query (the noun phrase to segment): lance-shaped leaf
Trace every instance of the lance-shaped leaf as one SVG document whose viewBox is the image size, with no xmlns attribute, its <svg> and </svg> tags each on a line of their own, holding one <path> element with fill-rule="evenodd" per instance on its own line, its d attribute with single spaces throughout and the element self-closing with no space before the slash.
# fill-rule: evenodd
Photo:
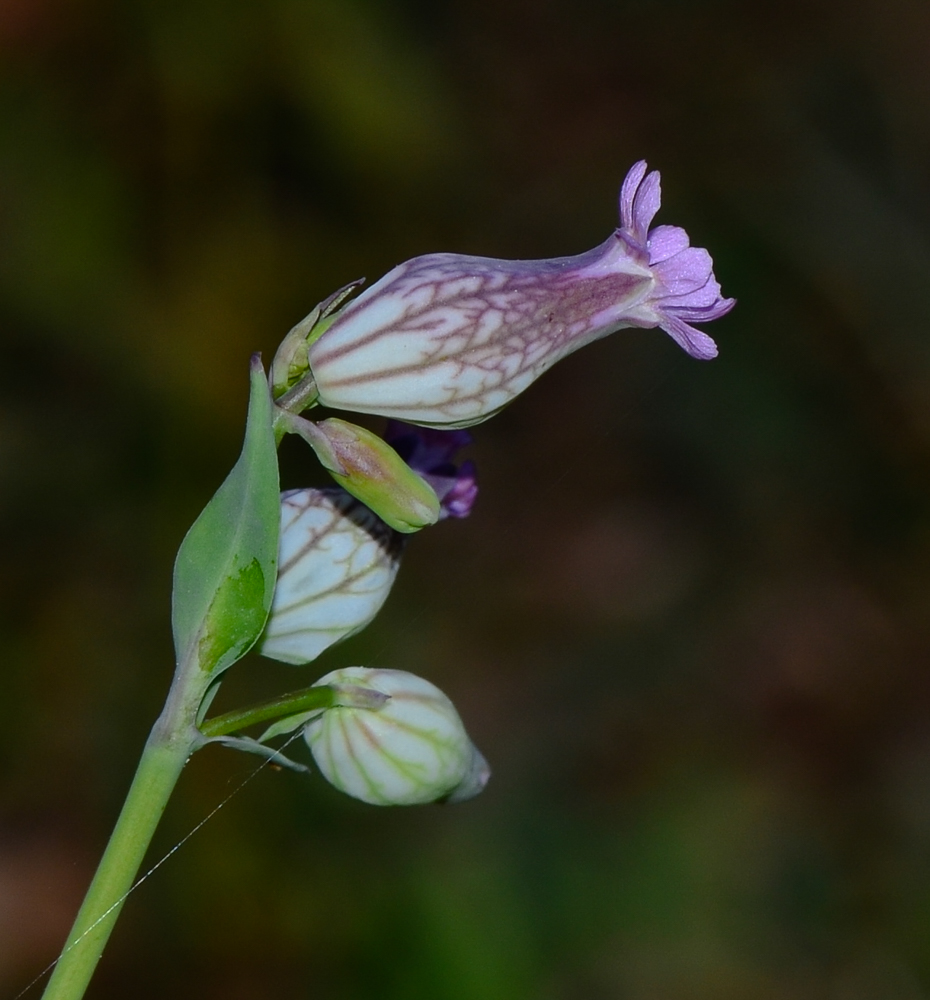
<svg viewBox="0 0 930 1000">
<path fill-rule="evenodd" d="M 275 587 L 280 516 L 277 457 L 272 425 L 272 403 L 259 356 L 252 358 L 249 413 L 243 450 L 234 468 L 187 533 L 175 562 L 172 619 L 178 664 L 216 675 L 242 657 L 261 634 L 268 616 Z"/>
</svg>

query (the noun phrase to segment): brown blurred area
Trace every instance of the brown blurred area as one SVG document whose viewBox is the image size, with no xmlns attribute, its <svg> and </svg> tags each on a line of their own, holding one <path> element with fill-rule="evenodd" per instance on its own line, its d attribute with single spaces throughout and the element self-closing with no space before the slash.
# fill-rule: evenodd
<svg viewBox="0 0 930 1000">
<path fill-rule="evenodd" d="M 749 4 L 726 0 L 386 0 L 0 0 L 0 778 L 0 993 L 14 997 L 56 954 L 100 853 L 171 675 L 169 593 L 173 552 L 240 449 L 250 352 L 269 357 L 289 327 L 338 286 L 429 250 L 534 258 L 584 251 L 611 231 L 621 177 L 639 157 L 662 171 L 665 201 L 658 221 L 685 226 L 739 306 L 711 328 L 721 356 L 709 365 L 687 359 L 661 331 L 624 331 L 567 359 L 499 417 L 473 430 L 482 493 L 469 521 L 443 524 L 414 538 L 387 608 L 369 629 L 301 671 L 251 656 L 233 669 L 218 708 L 300 687 L 341 664 L 412 669 L 446 689 L 495 770 L 486 793 L 466 806 L 381 810 L 343 798 L 321 780 L 263 770 L 131 897 L 88 996 L 449 1000 L 917 1000 L 930 992 L 930 5 L 914 0 Z M 192 760 L 152 847 L 153 863 L 256 769 L 251 759 L 216 749 Z M 284 486 L 322 482 L 309 451 L 285 442 Z"/>
</svg>

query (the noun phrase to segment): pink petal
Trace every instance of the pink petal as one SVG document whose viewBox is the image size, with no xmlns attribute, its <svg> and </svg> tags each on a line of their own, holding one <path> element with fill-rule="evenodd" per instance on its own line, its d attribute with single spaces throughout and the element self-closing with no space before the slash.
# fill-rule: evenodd
<svg viewBox="0 0 930 1000">
<path fill-rule="evenodd" d="M 663 315 L 659 326 L 671 336 L 682 349 L 691 356 L 699 360 L 710 360 L 717 356 L 718 352 L 715 342 L 707 335 L 672 315 Z"/>
<path fill-rule="evenodd" d="M 660 175 L 658 171 L 652 171 L 645 178 L 635 194 L 632 209 L 633 232 L 638 241 L 645 247 L 647 239 L 649 227 L 661 204 Z"/>
<path fill-rule="evenodd" d="M 663 225 L 655 228 L 649 232 L 647 246 L 649 253 L 650 264 L 658 264 L 688 248 L 689 244 L 689 238 L 685 230 L 679 227 Z"/>
<path fill-rule="evenodd" d="M 719 318 L 730 312 L 737 302 L 734 298 L 725 299 L 717 298 L 714 302 L 706 306 L 698 306 L 691 304 L 682 306 L 678 305 L 669 306 L 666 302 L 662 302 L 662 313 L 670 315 L 674 315 L 684 320 L 694 322 L 708 322 Z"/>
<path fill-rule="evenodd" d="M 659 308 L 663 311 L 676 313 L 682 315 L 685 309 L 706 309 L 712 307 L 720 298 L 720 285 L 714 280 L 709 280 L 706 285 L 689 293 L 677 296 L 663 296 L 658 303 Z"/>
<path fill-rule="evenodd" d="M 654 271 L 661 281 L 664 291 L 663 298 L 689 295 L 706 286 L 709 281 L 713 281 L 713 262 L 706 249 L 689 247 L 671 258 L 655 266 Z"/>
<path fill-rule="evenodd" d="M 647 167 L 645 159 L 636 163 L 628 172 L 623 182 L 620 195 L 620 217 L 621 227 L 633 231 L 633 206 L 634 198 L 645 174 Z"/>
</svg>

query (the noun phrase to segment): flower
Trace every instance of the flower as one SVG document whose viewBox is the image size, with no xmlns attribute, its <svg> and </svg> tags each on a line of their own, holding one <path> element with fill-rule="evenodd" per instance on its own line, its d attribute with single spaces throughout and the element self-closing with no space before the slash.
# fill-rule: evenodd
<svg viewBox="0 0 930 1000">
<path fill-rule="evenodd" d="M 257 649 L 262 655 L 296 665 L 310 662 L 329 646 L 363 629 L 377 614 L 387 597 L 397 573 L 402 546 L 399 536 L 364 505 L 340 489 L 302 489 L 282 493 L 278 575 L 271 611 Z"/>
<path fill-rule="evenodd" d="M 477 795 L 484 787 L 491 773 L 486 761 L 472 743 L 451 700 L 431 683 L 406 671 L 349 667 L 326 674 L 316 684 L 371 689 L 389 697 L 379 708 L 362 708 L 339 704 L 323 711 L 305 725 L 303 735 L 319 768 L 329 782 L 351 796 L 376 805 L 412 805 L 442 800 L 457 803 Z"/>
<path fill-rule="evenodd" d="M 690 247 L 685 231 L 674 226 L 649 227 L 660 203 L 659 174 L 640 161 L 627 174 L 620 196 L 620 227 L 601 245 L 577 256 L 531 261 L 510 261 L 445 253 L 421 256 L 401 264 L 337 312 L 326 329 L 309 343 L 308 362 L 323 406 L 383 415 L 426 426 L 466 427 L 491 417 L 561 358 L 591 342 L 625 327 L 660 327 L 693 357 L 707 360 L 717 354 L 713 340 L 690 324 L 716 319 L 730 310 L 735 300 L 722 298 L 707 251 Z"/>
</svg>

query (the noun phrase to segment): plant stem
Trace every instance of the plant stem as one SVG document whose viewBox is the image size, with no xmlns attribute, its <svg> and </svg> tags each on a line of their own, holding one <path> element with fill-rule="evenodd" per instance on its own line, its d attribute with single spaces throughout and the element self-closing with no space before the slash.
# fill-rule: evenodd
<svg viewBox="0 0 930 1000">
<path fill-rule="evenodd" d="M 126 896 L 131 889 L 151 839 L 181 772 L 190 756 L 204 741 L 192 724 L 202 692 L 176 682 L 167 700 L 165 709 L 148 738 L 130 789 L 104 854 L 43 996 L 43 1000 L 79 1000 L 84 994 L 119 914 Z"/>
<path fill-rule="evenodd" d="M 317 684 L 273 699 L 228 712 L 203 722 L 200 727 L 202 735 L 208 739 L 240 731 L 258 723 L 303 713 L 317 709 L 324 709 L 339 706 L 377 710 L 381 708 L 390 698 L 382 692 L 356 685 L 347 684 L 327 685 Z"/>
<path fill-rule="evenodd" d="M 318 708 L 328 708 L 334 704 L 334 691 L 330 686 L 318 685 L 290 693 L 271 700 L 228 712 L 203 722 L 200 728 L 203 735 L 208 738 L 224 735 L 240 731 L 258 723 L 290 715 L 295 715 Z"/>
<path fill-rule="evenodd" d="M 275 404 L 283 411 L 298 414 L 311 405 L 318 396 L 317 386 L 312 374 L 308 371 L 300 381 L 276 400 Z"/>
</svg>

